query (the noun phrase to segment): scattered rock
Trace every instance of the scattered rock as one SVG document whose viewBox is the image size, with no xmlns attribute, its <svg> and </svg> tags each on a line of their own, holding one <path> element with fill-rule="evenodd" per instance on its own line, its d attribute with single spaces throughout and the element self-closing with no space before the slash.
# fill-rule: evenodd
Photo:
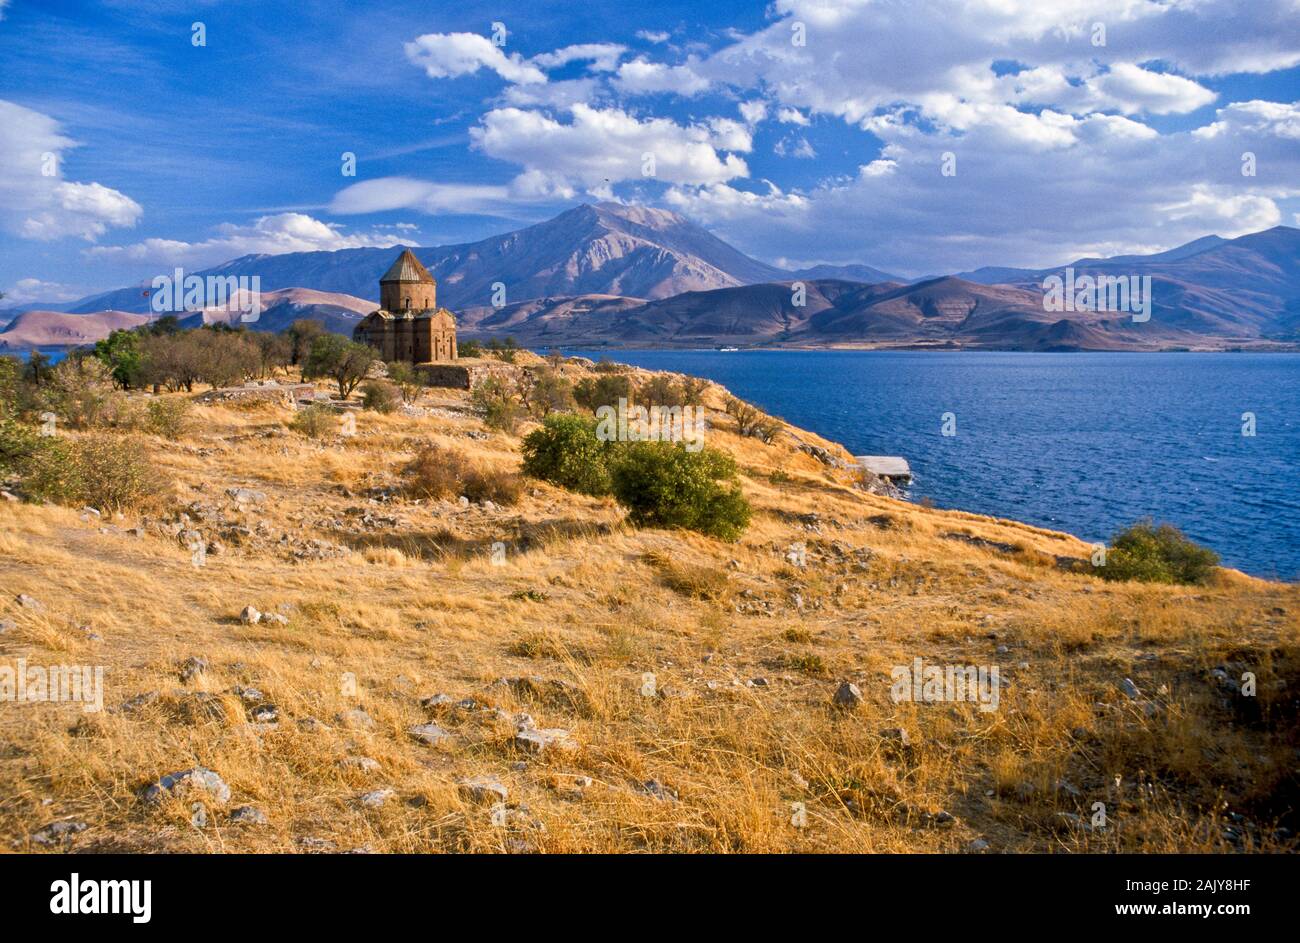
<svg viewBox="0 0 1300 943">
<path fill-rule="evenodd" d="M 895 728 L 885 728 L 880 731 L 880 736 L 885 740 L 903 746 L 910 746 L 911 742 L 910 737 L 906 729 L 897 727 Z"/>
<path fill-rule="evenodd" d="M 417 740 L 428 745 L 436 745 L 445 741 L 452 739 L 453 735 L 436 724 L 428 723 L 409 727 L 408 733 Z"/>
<path fill-rule="evenodd" d="M 655 779 L 651 779 L 641 783 L 641 789 L 643 792 L 659 801 L 666 802 L 674 802 L 678 801 L 678 795 L 676 791 L 665 785 Z"/>
<path fill-rule="evenodd" d="M 73 837 L 89 827 L 86 822 L 67 820 L 52 823 L 32 834 L 31 839 L 37 844 L 45 846 L 70 843 Z"/>
<path fill-rule="evenodd" d="M 279 720 L 279 713 L 278 709 L 275 705 L 267 704 L 260 704 L 253 707 L 249 712 L 250 718 L 255 722 L 265 724 L 276 724 Z"/>
<path fill-rule="evenodd" d="M 240 621 L 246 624 L 256 624 L 260 622 L 262 618 L 262 613 L 258 611 L 255 607 L 248 605 L 240 612 Z"/>
<path fill-rule="evenodd" d="M 0 620 L 0 634 L 4 634 L 16 628 L 16 623 L 10 619 Z"/>
<path fill-rule="evenodd" d="M 454 699 L 451 696 L 444 693 L 440 693 L 424 698 L 420 701 L 420 705 L 426 709 L 430 709 L 452 704 Z"/>
<path fill-rule="evenodd" d="M 344 726 L 350 729 L 371 729 L 375 728 L 375 722 L 365 710 L 354 708 L 336 715 L 336 720 Z"/>
<path fill-rule="evenodd" d="M 352 756 L 341 759 L 337 764 L 346 769 L 355 769 L 367 773 L 378 772 L 381 768 L 381 764 L 373 758 L 366 756 Z"/>
<path fill-rule="evenodd" d="M 266 496 L 264 492 L 246 488 L 230 488 L 226 490 L 226 494 L 238 504 L 259 504 L 265 501 Z"/>
<path fill-rule="evenodd" d="M 863 703 L 864 699 L 860 689 L 855 684 L 845 681 L 840 684 L 833 697 L 833 704 L 838 707 L 853 708 Z"/>
<path fill-rule="evenodd" d="M 44 610 L 44 605 L 34 598 L 26 594 L 19 594 L 16 598 L 17 604 L 21 607 L 33 610 L 39 612 Z"/>
<path fill-rule="evenodd" d="M 508 788 L 493 777 L 474 777 L 469 779 L 460 780 L 457 784 L 462 795 L 475 803 L 498 802 L 505 802 L 508 796 Z"/>
<path fill-rule="evenodd" d="M 181 666 L 179 674 L 180 682 L 187 683 L 198 675 L 206 673 L 209 667 L 209 663 L 207 659 L 202 657 L 195 656 L 187 659 Z"/>
<path fill-rule="evenodd" d="M 383 788 L 365 793 L 359 797 L 359 802 L 364 806 L 368 808 L 379 808 L 383 806 L 387 800 L 395 794 L 393 790 L 389 788 Z"/>
<path fill-rule="evenodd" d="M 991 847 L 989 842 L 981 838 L 977 838 L 969 843 L 967 847 L 970 852 L 977 853 L 987 851 Z"/>
<path fill-rule="evenodd" d="M 1140 691 L 1136 685 L 1131 679 L 1126 677 L 1123 680 L 1120 686 L 1121 691 L 1131 700 L 1137 700 L 1140 696 Z"/>
<path fill-rule="evenodd" d="M 266 825 L 269 821 L 268 817 L 261 809 L 249 805 L 245 805 L 232 810 L 229 820 L 231 824 L 242 825 Z"/>
<path fill-rule="evenodd" d="M 225 804 L 230 798 L 231 793 L 230 789 L 216 772 L 202 767 L 196 767 L 166 775 L 145 790 L 143 797 L 147 802 L 158 802 L 167 794 L 178 796 L 183 793 L 200 790 L 220 804 Z"/>
<path fill-rule="evenodd" d="M 530 727 L 521 727 L 517 731 L 513 741 L 515 748 L 536 755 L 549 751 L 571 751 L 577 748 L 577 744 L 571 737 L 569 731 L 557 728 L 541 729 Z"/>
<path fill-rule="evenodd" d="M 764 677 L 758 677 L 749 680 L 746 684 L 749 687 L 764 687 L 769 686 L 769 681 Z"/>
</svg>

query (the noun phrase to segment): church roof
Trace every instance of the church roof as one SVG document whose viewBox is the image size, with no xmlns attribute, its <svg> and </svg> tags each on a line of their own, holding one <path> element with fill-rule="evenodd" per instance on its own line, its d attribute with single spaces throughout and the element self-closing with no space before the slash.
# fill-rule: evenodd
<svg viewBox="0 0 1300 943">
<path fill-rule="evenodd" d="M 380 280 L 381 284 L 387 282 L 410 282 L 433 283 L 434 279 L 423 265 L 409 249 L 404 249 L 402 253 Z"/>
</svg>

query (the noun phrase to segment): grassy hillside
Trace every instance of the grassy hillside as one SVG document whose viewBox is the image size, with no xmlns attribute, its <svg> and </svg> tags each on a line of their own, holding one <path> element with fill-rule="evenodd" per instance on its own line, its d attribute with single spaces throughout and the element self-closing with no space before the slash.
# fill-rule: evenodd
<svg viewBox="0 0 1300 943">
<path fill-rule="evenodd" d="M 0 663 L 105 665 L 105 712 L 69 705 L 0 703 L 0 848 L 96 851 L 746 851 L 1294 851 L 1298 589 L 1219 570 L 1207 586 L 1114 583 L 1065 568 L 1092 550 L 1072 536 L 976 515 L 928 509 L 862 490 L 847 470 L 823 463 L 800 443 L 849 456 L 811 433 L 788 429 L 769 444 L 737 434 L 718 387 L 709 388 L 710 444 L 735 456 L 754 522 L 736 544 L 679 531 L 633 529 L 612 499 L 582 497 L 531 479 L 514 507 L 403 497 L 400 470 L 426 442 L 456 449 L 490 472 L 518 467 L 520 437 L 486 429 L 466 392 L 428 389 L 408 411 L 357 414 L 356 435 L 310 439 L 289 428 L 294 413 L 278 403 L 197 405 L 180 441 L 140 439 L 167 484 L 155 507 L 99 517 L 74 507 L 0 502 Z M 919 658 L 936 665 L 998 666 L 1004 681 L 996 711 L 970 703 L 894 703 L 890 670 Z M 200 791 L 146 803 L 140 792 L 166 774 L 199 766 L 215 771 L 232 792 L 225 803 Z M 197 567 L 174 523 L 201 532 L 211 551 Z M 518 734 L 519 713 L 543 730 L 563 728 L 539 754 L 529 750 L 546 735 Z M 86 825 L 41 845 L 32 838 L 58 820 Z M 843 708 L 831 703 L 842 681 L 857 685 L 863 702 Z M 1258 678 L 1253 698 L 1231 692 L 1244 671 Z M 232 809 L 254 806 L 266 822 L 236 822 Z M 284 620 L 240 621 L 246 605 Z M 1105 803 L 1106 825 L 1093 827 L 1094 803 Z M 504 805 L 483 783 L 504 787 Z"/>
</svg>

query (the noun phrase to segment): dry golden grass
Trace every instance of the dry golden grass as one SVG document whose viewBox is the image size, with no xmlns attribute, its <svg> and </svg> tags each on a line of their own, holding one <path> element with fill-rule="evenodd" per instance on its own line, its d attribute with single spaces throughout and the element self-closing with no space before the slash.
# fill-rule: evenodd
<svg viewBox="0 0 1300 943">
<path fill-rule="evenodd" d="M 425 443 L 452 446 L 487 468 L 517 468 L 519 439 L 483 431 L 464 393 L 432 390 L 419 401 L 429 416 L 360 414 L 355 437 L 311 441 L 287 430 L 288 410 L 200 406 L 183 442 L 153 442 L 157 466 L 175 481 L 169 518 L 198 501 L 226 517 L 191 524 L 226 546 L 196 568 L 188 549 L 135 518 L 84 521 L 75 509 L 0 503 L 0 617 L 15 623 L 0 639 L 0 663 L 105 665 L 107 712 L 87 714 L 72 704 L 0 703 L 0 847 L 34 851 L 31 835 L 55 820 L 87 823 L 67 847 L 97 851 L 747 851 L 962 851 L 980 837 L 995 851 L 1294 851 L 1296 784 L 1297 589 L 1224 571 L 1211 587 L 1112 584 L 1056 567 L 1057 557 L 1087 558 L 1090 548 L 1071 536 L 971 514 L 932 510 L 865 493 L 781 436 L 772 446 L 737 436 L 712 388 L 710 443 L 735 454 L 756 516 L 744 539 L 729 545 L 688 533 L 629 529 L 616 505 L 529 481 L 518 506 L 494 509 L 400 497 L 398 472 Z M 994 712 L 966 703 L 894 703 L 889 670 L 919 657 L 932 664 L 997 665 L 1009 681 Z M 195 826 L 189 799 L 148 807 L 138 793 L 164 774 L 199 765 L 218 771 L 234 795 Z M 576 751 L 525 755 L 512 746 L 515 712 L 572 732 Z M 494 777 L 510 790 L 503 814 L 462 795 L 460 779 Z M 1225 696 L 1207 674 L 1220 663 L 1258 676 L 1256 698 Z M 280 711 L 278 725 L 259 726 L 235 690 L 253 687 Z M 865 699 L 855 710 L 834 710 L 830 699 L 841 681 L 854 681 Z M 434 721 L 453 736 L 435 747 L 415 741 L 407 729 Z M 242 624 L 237 616 L 245 605 L 288 615 L 288 623 Z M 245 804 L 265 811 L 266 826 L 232 825 L 228 811 Z M 237 485 L 265 492 L 265 501 L 239 509 L 224 491 Z M 180 665 L 193 655 L 208 659 L 208 670 L 182 683 Z M 313 539 L 337 548 L 318 560 L 292 555 Z M 395 793 L 380 809 L 361 805 L 358 796 L 385 787 Z M 479 707 L 420 704 L 437 692 Z M 1105 803 L 1107 826 L 1087 829 L 1096 802 Z M 346 712 L 361 708 L 374 727 L 349 727 Z M 1117 687 L 1128 676 L 1144 693 L 1135 703 Z M 806 567 L 785 559 L 794 543 L 806 545 Z M 653 779 L 677 800 L 656 798 L 643 785 Z M 800 438 L 844 455 L 839 447 L 796 429 Z M 15 605 L 19 593 L 41 601 L 41 612 Z M 150 691 L 158 698 L 131 710 L 121 705 Z M 908 731 L 907 746 L 886 735 L 892 727 Z M 347 760 L 371 757 L 372 772 Z"/>
</svg>

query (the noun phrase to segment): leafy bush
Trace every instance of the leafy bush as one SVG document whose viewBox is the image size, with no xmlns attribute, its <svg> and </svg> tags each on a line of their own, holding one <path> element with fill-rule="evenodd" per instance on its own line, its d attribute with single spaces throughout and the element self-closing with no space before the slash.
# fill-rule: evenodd
<svg viewBox="0 0 1300 943">
<path fill-rule="evenodd" d="M 1096 568 L 1097 575 L 1109 580 L 1188 584 L 1205 583 L 1220 560 L 1215 552 L 1190 540 L 1176 527 L 1167 523 L 1156 526 L 1150 519 L 1144 519 L 1115 534 L 1105 560 L 1105 566 Z"/>
<path fill-rule="evenodd" d="M 465 340 L 457 342 L 457 354 L 459 358 L 477 358 L 482 356 L 483 350 L 482 345 L 477 340 Z"/>
<path fill-rule="evenodd" d="M 362 402 L 363 408 L 386 414 L 394 413 L 398 407 L 401 398 L 397 387 L 390 382 L 379 380 L 372 380 L 362 384 Z"/>
<path fill-rule="evenodd" d="M 0 420 L 0 478 L 23 474 L 28 462 L 41 446 L 41 437 L 36 428 L 23 424 L 11 419 Z"/>
<path fill-rule="evenodd" d="M 726 540 L 737 539 L 749 523 L 751 510 L 736 481 L 736 465 L 729 455 L 710 447 L 693 453 L 668 442 L 632 442 L 623 448 L 611 471 L 613 495 L 629 510 L 629 517 L 636 525 L 688 529 Z"/>
<path fill-rule="evenodd" d="M 20 410 L 20 395 L 23 389 L 22 380 L 23 365 L 18 358 L 10 356 L 0 356 L 0 419 L 16 415 Z"/>
<path fill-rule="evenodd" d="M 614 449 L 611 443 L 601 441 L 596 435 L 597 423 L 592 418 L 569 414 L 553 414 L 545 418 L 542 427 L 525 436 L 521 448 L 523 456 L 522 470 L 525 474 L 583 494 L 604 495 L 611 492 L 609 461 Z"/>
<path fill-rule="evenodd" d="M 173 441 L 182 437 L 188 424 L 190 404 L 188 400 L 177 397 L 156 397 L 147 403 L 144 427 L 148 432 Z"/>
<path fill-rule="evenodd" d="M 290 423 L 290 428 L 310 438 L 321 438 L 336 430 L 338 426 L 337 416 L 333 408 L 325 404 L 316 403 L 299 410 Z"/>
</svg>

